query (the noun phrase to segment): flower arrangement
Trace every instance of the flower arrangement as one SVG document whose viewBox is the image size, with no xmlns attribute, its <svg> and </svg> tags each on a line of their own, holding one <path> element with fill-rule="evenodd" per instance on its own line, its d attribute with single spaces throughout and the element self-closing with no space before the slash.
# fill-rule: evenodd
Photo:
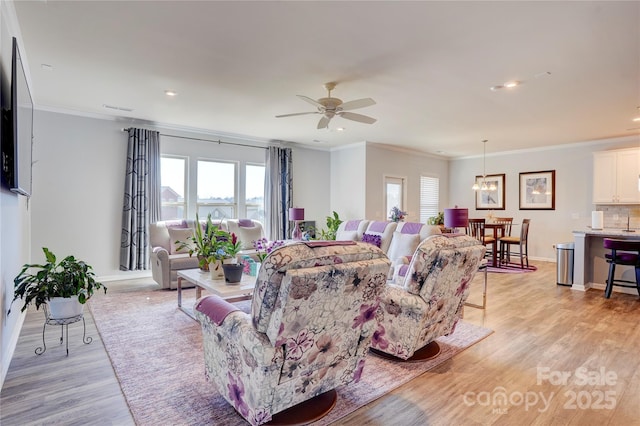
<svg viewBox="0 0 640 426">
<path fill-rule="evenodd" d="M 284 245 L 284 241 L 278 240 L 270 242 L 265 238 L 261 238 L 252 242 L 255 249 L 257 253 L 256 254 L 261 263 L 267 256 L 267 255 L 277 248 Z"/>
<path fill-rule="evenodd" d="M 230 257 L 231 258 L 236 257 L 242 248 L 240 241 L 235 233 L 231 233 L 224 249 L 226 253 L 226 257 Z"/>
<path fill-rule="evenodd" d="M 398 222 L 404 219 L 407 214 L 407 213 L 401 210 L 396 206 L 391 209 L 389 219 L 393 221 L 394 222 Z"/>
</svg>

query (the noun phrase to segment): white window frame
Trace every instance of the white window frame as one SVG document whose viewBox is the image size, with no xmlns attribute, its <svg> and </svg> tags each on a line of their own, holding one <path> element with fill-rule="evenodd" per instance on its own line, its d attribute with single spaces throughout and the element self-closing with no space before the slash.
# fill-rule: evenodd
<svg viewBox="0 0 640 426">
<path fill-rule="evenodd" d="M 189 186 L 189 157 L 187 156 L 163 154 L 160 158 L 179 159 L 184 161 L 184 184 L 183 193 L 184 195 L 182 203 L 178 202 L 170 203 L 172 202 L 165 202 L 161 200 L 161 209 L 165 207 L 178 207 L 182 206 L 183 216 L 184 217 L 175 219 L 184 219 L 188 216 Z M 162 170 L 161 172 L 161 179 L 162 177 Z"/>
<path fill-rule="evenodd" d="M 196 158 L 196 167 L 195 176 L 196 176 L 194 188 L 195 200 L 195 210 L 198 215 L 200 207 L 215 207 L 219 206 L 224 207 L 231 207 L 233 211 L 231 217 L 226 217 L 224 219 L 237 218 L 240 210 L 239 203 L 241 199 L 240 195 L 239 162 L 237 161 L 206 158 Z M 198 166 L 199 162 L 219 163 L 230 164 L 234 165 L 234 203 L 226 203 L 200 202 L 198 198 Z M 242 192 L 244 192 L 243 188 Z"/>
<path fill-rule="evenodd" d="M 387 187 L 388 184 L 401 184 L 401 196 L 400 205 L 396 207 L 405 212 L 406 199 L 407 183 L 407 178 L 405 177 L 389 175 L 383 175 L 383 207 L 386 211 L 385 212 L 385 218 L 389 218 L 389 212 L 394 206 L 388 206 Z"/>
<path fill-rule="evenodd" d="M 248 203 L 247 200 L 246 188 L 247 182 L 247 175 L 246 171 L 248 166 L 260 167 L 264 168 L 265 172 L 264 180 L 266 183 L 266 164 L 262 163 L 246 162 L 244 165 L 244 171 L 243 175 L 244 175 L 243 189 L 244 217 L 248 217 L 248 211 L 247 207 L 249 206 L 258 207 L 261 205 L 253 203 Z M 264 193 L 264 187 L 263 190 L 263 205 L 262 203 L 263 210 L 265 210 L 264 199 L 265 194 Z"/>
</svg>

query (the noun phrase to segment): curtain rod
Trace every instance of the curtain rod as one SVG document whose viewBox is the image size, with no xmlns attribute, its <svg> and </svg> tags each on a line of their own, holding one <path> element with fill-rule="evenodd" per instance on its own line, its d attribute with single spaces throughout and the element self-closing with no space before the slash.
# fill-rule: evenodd
<svg viewBox="0 0 640 426">
<path fill-rule="evenodd" d="M 163 136 L 176 138 L 183 139 L 200 141 L 216 143 L 220 145 L 221 144 L 238 146 L 254 148 L 267 150 L 268 147 L 257 146 L 253 145 L 231 142 L 221 141 L 220 139 L 216 140 L 205 139 L 192 137 L 181 136 L 165 134 L 159 133 L 160 136 Z M 129 129 L 129 128 L 122 128 L 121 130 L 126 133 Z"/>
</svg>

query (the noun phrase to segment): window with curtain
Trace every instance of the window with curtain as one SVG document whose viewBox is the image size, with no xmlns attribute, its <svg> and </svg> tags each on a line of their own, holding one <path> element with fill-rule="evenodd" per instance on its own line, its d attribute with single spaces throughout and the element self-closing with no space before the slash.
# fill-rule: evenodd
<svg viewBox="0 0 640 426">
<path fill-rule="evenodd" d="M 197 212 L 200 217 L 205 217 L 210 213 L 213 219 L 236 218 L 238 210 L 237 199 L 237 163 L 233 162 L 226 162 L 203 160 L 198 160 L 197 165 Z"/>
<path fill-rule="evenodd" d="M 426 223 L 429 217 L 438 216 L 439 208 L 439 178 L 426 176 L 420 176 L 420 223 Z"/>
<path fill-rule="evenodd" d="M 161 156 L 161 220 L 182 219 L 186 218 L 186 186 L 187 164 L 187 159 L 183 157 L 179 157 Z"/>
</svg>

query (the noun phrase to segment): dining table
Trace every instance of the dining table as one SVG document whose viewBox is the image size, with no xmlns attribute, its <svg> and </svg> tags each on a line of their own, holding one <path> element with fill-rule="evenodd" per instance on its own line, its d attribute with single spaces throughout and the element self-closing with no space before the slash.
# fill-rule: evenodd
<svg viewBox="0 0 640 426">
<path fill-rule="evenodd" d="M 496 267 L 500 267 L 497 262 L 497 255 L 498 243 L 499 239 L 505 236 L 505 231 L 507 226 L 512 226 L 518 224 L 510 223 L 505 223 L 485 222 L 485 230 L 491 229 L 494 240 L 492 244 L 492 262 L 491 266 Z"/>
</svg>

